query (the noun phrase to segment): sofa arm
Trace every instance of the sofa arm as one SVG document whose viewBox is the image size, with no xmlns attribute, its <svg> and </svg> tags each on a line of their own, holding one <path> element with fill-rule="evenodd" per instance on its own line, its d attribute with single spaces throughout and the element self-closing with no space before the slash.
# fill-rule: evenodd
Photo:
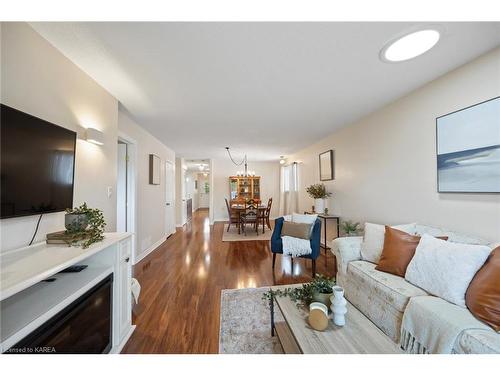
<svg viewBox="0 0 500 375">
<path fill-rule="evenodd" d="M 361 246 L 363 237 L 340 237 L 333 240 L 331 246 L 332 251 L 336 257 L 337 262 L 337 266 L 338 272 L 346 273 L 348 263 L 352 261 L 361 259 Z"/>
</svg>

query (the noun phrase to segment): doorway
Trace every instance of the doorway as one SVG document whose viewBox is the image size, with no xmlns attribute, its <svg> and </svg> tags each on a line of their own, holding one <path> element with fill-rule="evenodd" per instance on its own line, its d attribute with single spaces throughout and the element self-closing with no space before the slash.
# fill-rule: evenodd
<svg viewBox="0 0 500 375">
<path fill-rule="evenodd" d="M 175 196 L 175 170 L 174 165 L 170 161 L 166 161 L 165 164 L 165 232 L 167 237 L 176 232 L 175 217 L 175 208 L 174 204 Z"/>
<path fill-rule="evenodd" d="M 132 243 L 133 247 L 133 262 L 135 258 L 136 242 L 136 221 L 135 217 L 136 213 L 136 183 L 137 179 L 136 172 L 136 141 L 123 134 L 120 132 L 118 139 L 117 150 L 117 182 L 116 191 L 117 207 L 116 232 L 129 232 L 134 235 Z"/>
<path fill-rule="evenodd" d="M 198 199 L 199 205 L 198 205 L 200 209 L 208 209 L 209 207 L 210 191 L 210 182 L 209 175 L 208 171 L 203 173 L 198 173 Z"/>
<path fill-rule="evenodd" d="M 183 180 L 185 188 L 185 197 L 187 204 L 187 217 L 189 218 L 194 211 L 201 210 L 206 210 L 211 211 L 211 200 L 212 192 L 211 173 L 212 171 L 210 159 L 185 159 L 184 163 L 186 170 L 185 176 Z"/>
<path fill-rule="evenodd" d="M 129 194 L 127 184 L 129 178 L 127 169 L 128 157 L 128 150 L 127 143 L 120 140 L 118 142 L 118 155 L 117 160 L 118 164 L 117 173 L 117 187 L 116 191 L 117 201 L 117 232 L 128 232 L 128 219 L 127 215 L 128 195 Z"/>
</svg>

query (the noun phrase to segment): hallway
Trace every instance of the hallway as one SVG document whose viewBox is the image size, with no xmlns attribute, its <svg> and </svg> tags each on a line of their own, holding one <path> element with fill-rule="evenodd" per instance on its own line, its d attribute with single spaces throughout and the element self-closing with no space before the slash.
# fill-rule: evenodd
<svg viewBox="0 0 500 375">
<path fill-rule="evenodd" d="M 272 257 L 268 241 L 222 242 L 223 223 L 219 222 L 212 227 L 209 225 L 208 210 L 198 210 L 193 215 L 192 221 L 181 228 L 157 249 L 134 267 L 134 275 L 140 282 L 142 289 L 139 306 L 134 307 L 134 323 L 138 326 L 122 353 L 218 353 L 220 294 L 222 289 L 244 288 L 304 282 L 311 280 L 311 262 L 303 259 L 294 260 L 294 275 L 290 275 L 290 259 L 278 256 L 274 278 L 271 268 Z M 333 256 L 329 251 L 325 257 L 323 249 L 321 255 L 317 262 L 317 272 L 330 276 L 333 272 Z"/>
</svg>

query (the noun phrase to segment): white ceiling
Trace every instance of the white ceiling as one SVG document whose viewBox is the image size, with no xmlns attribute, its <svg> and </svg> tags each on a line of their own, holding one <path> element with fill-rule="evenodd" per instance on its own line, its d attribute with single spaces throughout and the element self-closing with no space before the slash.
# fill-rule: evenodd
<svg viewBox="0 0 500 375">
<path fill-rule="evenodd" d="M 435 49 L 413 60 L 396 64 L 382 63 L 377 56 L 387 41 L 421 24 L 415 23 L 124 23 L 31 23 L 35 29 L 111 93 L 139 123 L 181 156 L 192 158 L 226 157 L 225 146 L 230 146 L 234 153 L 247 152 L 250 160 L 275 160 L 310 144 L 451 70 L 500 45 L 500 23 L 440 23 L 445 33 Z"/>
</svg>

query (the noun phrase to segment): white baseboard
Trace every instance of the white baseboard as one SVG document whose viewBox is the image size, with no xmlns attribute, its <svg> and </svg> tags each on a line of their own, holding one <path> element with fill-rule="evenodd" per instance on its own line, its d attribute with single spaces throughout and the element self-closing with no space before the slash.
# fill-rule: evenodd
<svg viewBox="0 0 500 375">
<path fill-rule="evenodd" d="M 138 263 L 148 255 L 159 247 L 162 243 L 166 241 L 167 237 L 168 236 L 163 236 L 161 239 L 152 245 L 147 249 L 136 257 L 134 260 L 134 265 Z"/>
<path fill-rule="evenodd" d="M 136 327 L 136 325 L 131 325 L 131 327 L 129 331 L 123 339 L 118 345 L 113 347 L 110 352 L 110 354 L 120 354 L 123 349 L 125 345 L 128 341 L 133 333 Z"/>
</svg>

